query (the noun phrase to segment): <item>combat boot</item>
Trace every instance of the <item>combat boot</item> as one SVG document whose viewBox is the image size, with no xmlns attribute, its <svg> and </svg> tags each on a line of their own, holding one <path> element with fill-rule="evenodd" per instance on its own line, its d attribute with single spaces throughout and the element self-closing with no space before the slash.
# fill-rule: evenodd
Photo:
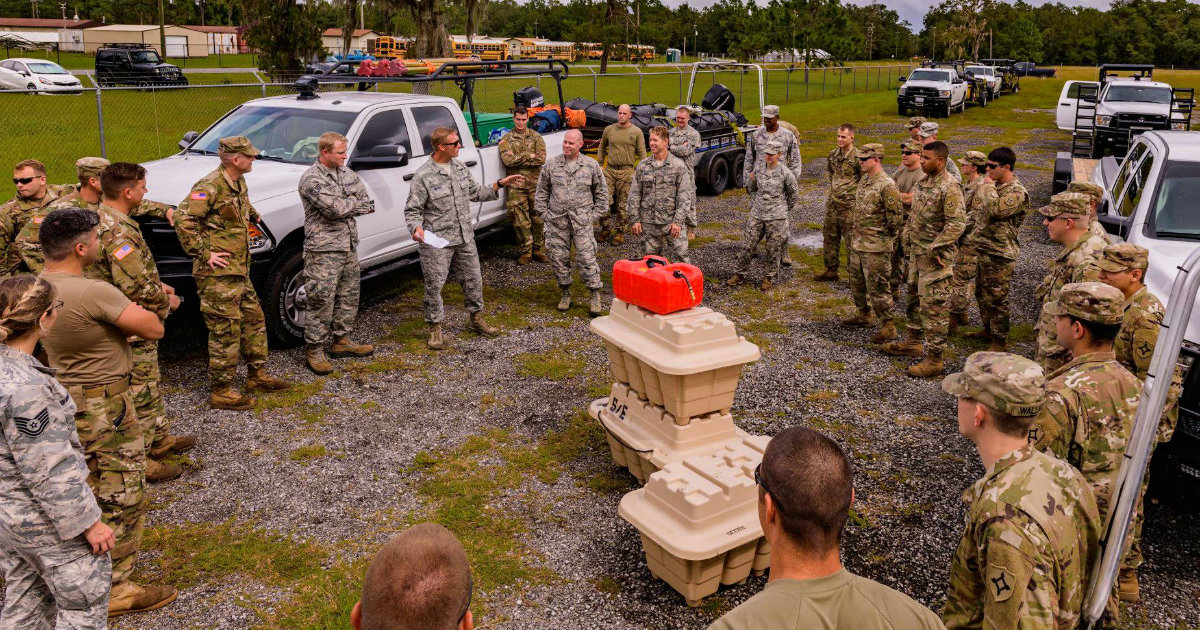
<svg viewBox="0 0 1200 630">
<path fill-rule="evenodd" d="M 556 308 L 561 312 L 565 312 L 569 310 L 572 304 L 572 299 L 570 293 L 570 285 L 565 286 L 560 286 L 561 292 L 561 296 Z"/>
<path fill-rule="evenodd" d="M 945 371 L 945 368 L 941 353 L 930 353 L 925 355 L 922 361 L 909 367 L 907 372 L 910 376 L 920 378 L 929 378 L 942 375 Z"/>
<path fill-rule="evenodd" d="M 490 337 L 496 336 L 499 332 L 497 328 L 491 325 L 484 320 L 480 312 L 476 312 L 470 314 L 469 328 L 479 334 Z"/>
<path fill-rule="evenodd" d="M 588 310 L 589 308 L 589 315 L 594 317 L 603 314 L 603 309 L 599 290 L 592 290 L 590 295 Z"/>
<path fill-rule="evenodd" d="M 348 335 L 338 335 L 334 337 L 329 354 L 331 358 L 365 357 L 373 355 L 374 350 L 373 344 L 357 344 L 351 341 Z"/>
<path fill-rule="evenodd" d="M 819 281 L 838 281 L 838 275 L 836 271 L 827 269 L 821 273 L 814 276 L 814 280 Z"/>
<path fill-rule="evenodd" d="M 160 608 L 174 601 L 179 594 L 176 588 L 168 586 L 140 586 L 131 581 L 127 580 L 113 586 L 110 593 L 107 616 L 111 618 L 125 614 L 149 611 Z"/>
<path fill-rule="evenodd" d="M 785 267 L 791 267 L 794 265 L 794 261 L 790 257 L 790 253 L 785 249 L 780 259 L 780 264 Z"/>
<path fill-rule="evenodd" d="M 966 320 L 965 314 L 951 312 L 950 314 L 947 332 L 947 336 L 952 336 L 957 335 L 960 323 L 965 324 Z"/>
<path fill-rule="evenodd" d="M 333 371 L 333 366 L 326 357 L 323 348 L 321 344 L 309 344 L 306 348 L 306 366 L 314 373 L 320 375 L 326 375 Z"/>
<path fill-rule="evenodd" d="M 608 228 L 603 228 L 595 234 L 595 236 L 597 243 L 605 243 L 609 241 L 612 236 L 612 231 Z"/>
<path fill-rule="evenodd" d="M 154 483 L 162 482 L 172 480 L 180 477 L 183 473 L 182 467 L 172 464 L 166 464 L 156 461 L 151 458 L 147 458 L 145 468 L 145 478 L 147 482 Z"/>
<path fill-rule="evenodd" d="M 892 340 L 897 336 L 897 330 L 893 321 L 886 321 L 880 328 L 871 338 L 871 343 L 878 345 L 883 344 Z"/>
<path fill-rule="evenodd" d="M 984 325 L 979 331 L 969 331 L 962 333 L 962 337 L 970 339 L 984 340 L 988 340 L 993 337 L 992 333 L 988 326 Z"/>
<path fill-rule="evenodd" d="M 614 246 L 619 246 L 623 244 L 625 239 L 623 233 L 618 233 L 613 235 L 611 239 L 611 244 Z"/>
<path fill-rule="evenodd" d="M 529 264 L 532 260 L 532 254 L 527 252 L 521 254 L 518 259 L 517 262 L 518 265 L 525 265 Z"/>
<path fill-rule="evenodd" d="M 543 250 L 537 250 L 533 252 L 532 257 L 533 260 L 539 263 L 548 263 L 549 259 L 546 255 Z"/>
<path fill-rule="evenodd" d="M 844 326 L 858 328 L 870 326 L 874 324 L 874 318 L 871 311 L 862 311 L 850 318 L 843 319 L 840 323 Z"/>
<path fill-rule="evenodd" d="M 744 278 L 740 273 L 736 273 L 726 281 L 726 285 L 731 287 L 740 285 L 744 282 Z"/>
<path fill-rule="evenodd" d="M 429 323 L 429 337 L 427 343 L 427 347 L 432 350 L 440 350 L 444 348 L 444 341 L 442 331 L 442 327 L 440 323 Z"/>
<path fill-rule="evenodd" d="M 996 352 L 1008 352 L 1008 343 L 1006 338 L 992 337 L 987 351 Z"/>
<path fill-rule="evenodd" d="M 236 410 L 246 410 L 252 408 L 256 401 L 254 397 L 247 394 L 239 393 L 231 384 L 225 383 L 214 385 L 210 397 L 210 406 L 215 409 Z"/>
<path fill-rule="evenodd" d="M 1117 585 L 1118 587 L 1118 596 L 1120 601 L 1134 603 L 1139 602 L 1139 586 L 1137 574 L 1137 570 L 1133 568 L 1121 568 L 1118 577 Z"/>
<path fill-rule="evenodd" d="M 903 342 L 892 342 L 883 344 L 881 350 L 885 353 L 891 355 L 898 356 L 921 357 L 924 353 L 924 349 L 922 335 L 914 334 L 911 330 Z"/>
<path fill-rule="evenodd" d="M 768 291 L 773 285 L 771 279 L 764 278 L 761 282 L 759 287 L 761 291 Z"/>
<path fill-rule="evenodd" d="M 151 449 L 149 453 L 149 457 L 156 460 L 161 459 L 172 453 L 179 454 L 189 451 L 195 446 L 197 440 L 194 435 L 185 435 L 181 436 L 167 436 L 161 439 L 156 439 L 156 443 Z"/>
<path fill-rule="evenodd" d="M 249 366 L 247 371 L 246 388 L 247 392 L 266 391 L 281 391 L 290 389 L 293 385 L 291 382 L 272 376 L 266 372 L 265 368 Z"/>
</svg>

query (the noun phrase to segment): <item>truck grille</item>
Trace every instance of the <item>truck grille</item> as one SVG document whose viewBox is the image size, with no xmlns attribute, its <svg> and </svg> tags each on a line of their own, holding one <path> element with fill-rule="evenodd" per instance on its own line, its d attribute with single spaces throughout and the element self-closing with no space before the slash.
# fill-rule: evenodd
<svg viewBox="0 0 1200 630">
<path fill-rule="evenodd" d="M 909 87 L 906 91 L 906 95 L 911 96 L 915 96 L 934 97 L 938 96 L 938 90 L 930 87 Z"/>
<path fill-rule="evenodd" d="M 1117 114 L 1114 121 L 1116 126 L 1123 128 L 1167 129 L 1167 115 L 1139 114 Z"/>
</svg>

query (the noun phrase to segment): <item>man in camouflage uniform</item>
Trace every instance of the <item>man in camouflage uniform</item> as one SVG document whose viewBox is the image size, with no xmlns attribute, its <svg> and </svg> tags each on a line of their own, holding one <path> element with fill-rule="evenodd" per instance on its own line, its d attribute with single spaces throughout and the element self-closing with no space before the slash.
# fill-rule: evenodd
<svg viewBox="0 0 1200 630">
<path fill-rule="evenodd" d="M 765 105 L 762 110 L 762 126 L 746 137 L 746 150 L 743 168 L 743 178 L 748 189 L 756 170 L 765 160 L 765 152 L 766 144 L 771 141 L 778 141 L 784 149 L 780 159 L 793 174 L 798 182 L 802 172 L 802 161 L 798 144 L 798 137 L 779 125 L 779 107 L 775 105 Z M 788 251 L 788 243 L 790 236 L 790 228 L 784 236 L 784 241 L 779 253 L 781 265 L 789 266 L 793 264 Z"/>
<path fill-rule="evenodd" d="M 749 182 L 751 208 L 742 239 L 742 248 L 737 260 L 736 273 L 727 281 L 727 285 L 734 286 L 741 284 L 749 270 L 752 255 L 759 241 L 765 239 L 767 256 L 766 269 L 759 289 L 765 291 L 770 289 L 778 274 L 780 260 L 772 253 L 777 252 L 781 241 L 786 237 L 788 216 L 798 197 L 798 189 L 795 177 L 791 171 L 779 164 L 779 157 L 783 150 L 782 144 L 772 140 L 765 148 L 765 162 L 754 172 L 755 178 Z"/>
<path fill-rule="evenodd" d="M 59 195 L 59 188 L 47 185 L 45 166 L 37 160 L 25 160 L 14 166 L 13 177 L 16 188 L 16 196 L 0 207 L 0 279 L 20 272 L 21 260 L 20 252 L 15 245 L 17 235 L 33 213 L 55 201 Z"/>
<path fill-rule="evenodd" d="M 497 199 L 499 187 L 524 184 L 523 175 L 517 174 L 509 175 L 486 187 L 476 182 L 467 167 L 457 158 L 462 142 L 453 128 L 439 127 L 432 132 L 430 142 L 434 151 L 429 160 L 415 172 L 405 208 L 405 218 L 413 239 L 417 241 L 424 281 L 424 315 L 430 331 L 427 346 L 437 351 L 444 347 L 442 328 L 444 314 L 441 292 L 452 270 L 462 286 L 466 308 L 469 313 L 469 328 L 482 335 L 494 336 L 500 331 L 483 320 L 483 286 L 469 203 Z M 448 242 L 444 247 L 438 247 L 425 243 L 427 230 Z"/>
<path fill-rule="evenodd" d="M 1018 232 L 1029 209 L 1029 194 L 1013 171 L 1016 159 L 1015 153 L 1009 147 L 999 147 L 988 153 L 987 174 L 990 184 L 980 188 L 976 195 L 978 209 L 977 222 L 971 242 L 977 253 L 978 267 L 977 291 L 982 327 L 980 333 L 968 332 L 965 336 L 990 340 L 989 351 L 1003 351 L 1007 349 L 1010 324 L 1010 307 L 1008 301 L 1013 272 L 1020 249 Z"/>
<path fill-rule="evenodd" d="M 1094 495 L 1080 474 L 1065 462 L 1034 449 L 1027 440 L 1032 421 L 1045 402 L 1045 378 L 1039 366 L 1028 359 L 1007 353 L 977 352 L 968 357 L 962 372 L 949 375 L 942 381 L 943 390 L 958 397 L 958 431 L 976 445 L 986 473 L 962 495 L 968 507 L 963 535 L 952 561 L 943 620 L 948 630 L 995 628 L 1034 628 L 1070 630 L 1079 626 L 1091 561 L 1099 552 L 1100 517 Z"/>
<path fill-rule="evenodd" d="M 901 200 L 903 204 L 903 224 L 906 224 L 911 213 L 912 203 L 915 187 L 925 175 L 922 169 L 920 158 L 922 146 L 918 140 L 911 140 L 901 143 L 901 166 L 891 175 L 901 194 Z M 905 285 L 907 276 L 907 258 L 904 247 L 903 238 L 895 238 L 894 249 L 891 264 L 891 279 L 890 284 L 894 301 L 899 301 L 900 287 Z"/>
<path fill-rule="evenodd" d="M 958 160 L 963 177 L 961 184 L 967 216 L 967 225 L 958 244 L 958 253 L 954 262 L 952 279 L 949 335 L 955 335 L 959 325 L 968 324 L 968 311 L 972 286 L 974 282 L 974 292 L 977 297 L 981 289 L 980 283 L 975 282 L 978 268 L 978 254 L 973 243 L 975 229 L 979 226 L 980 203 L 983 195 L 977 194 L 981 186 L 994 185 L 986 175 L 986 155 L 978 151 L 969 151 Z"/>
<path fill-rule="evenodd" d="M 868 144 L 856 150 L 856 158 L 861 164 L 862 176 L 857 187 L 855 204 L 851 212 L 852 221 L 848 229 L 850 237 L 849 260 L 849 276 L 852 294 L 858 312 L 856 316 L 842 321 L 843 325 L 855 327 L 869 326 L 872 322 L 872 308 L 881 326 L 872 338 L 872 343 L 881 344 L 894 339 L 896 331 L 892 315 L 893 302 L 890 283 L 891 263 L 895 240 L 903 225 L 903 206 L 899 191 L 894 182 L 883 170 L 884 148 L 882 144 Z"/>
<path fill-rule="evenodd" d="M 622 245 L 628 222 L 626 214 L 627 200 L 636 167 L 646 155 L 645 138 L 641 129 L 631 124 L 632 110 L 628 104 L 621 104 L 618 109 L 618 122 L 609 125 L 604 129 L 598 149 L 597 161 L 603 166 L 610 197 L 610 212 L 601 217 L 599 223 L 601 230 L 598 240 L 602 242 L 611 240 L 612 245 Z"/>
<path fill-rule="evenodd" d="M 681 105 L 676 108 L 675 119 L 676 125 L 669 129 L 669 149 L 670 153 L 685 163 L 689 168 L 688 173 L 690 177 L 689 187 L 695 191 L 695 167 L 699 158 L 698 151 L 700 147 L 701 137 L 698 131 L 690 125 L 692 112 L 688 106 Z M 688 210 L 686 222 L 689 240 L 694 238 L 697 221 L 695 195 L 693 193 L 693 200 Z"/>
<path fill-rule="evenodd" d="M 1098 221 L 1098 209 L 1103 196 L 1104 191 L 1102 187 L 1092 182 L 1072 181 L 1064 192 L 1073 192 L 1087 195 L 1090 199 L 1091 205 L 1089 219 L 1089 231 L 1093 234 L 1103 239 L 1108 243 L 1112 243 L 1112 237 Z"/>
<path fill-rule="evenodd" d="M 182 247 L 193 259 L 193 273 L 200 299 L 200 309 L 209 332 L 209 369 L 212 386 L 210 405 L 217 409 L 246 410 L 257 402 L 249 393 L 262 390 L 276 391 L 291 388 L 290 383 L 267 374 L 265 367 L 268 355 L 265 321 L 260 302 L 249 276 L 251 258 L 249 248 L 250 232 L 261 218 L 250 202 L 245 174 L 250 172 L 258 151 L 244 135 L 220 139 L 218 147 L 220 166 L 197 182 L 177 208 L 175 229 Z M 242 360 L 247 364 L 246 394 L 233 387 L 238 364 Z"/>
<path fill-rule="evenodd" d="M 852 212 L 858 188 L 859 179 L 862 173 L 856 149 L 854 145 L 855 129 L 850 123 L 840 125 L 837 131 L 837 145 L 827 156 L 827 170 L 830 180 L 830 188 L 823 225 L 823 261 L 826 269 L 814 279 L 821 281 L 837 281 L 842 241 L 846 240 L 848 257 L 850 252 Z"/>
<path fill-rule="evenodd" d="M 589 314 L 596 317 L 602 313 L 600 293 L 602 282 L 596 258 L 596 241 L 591 227 L 595 218 L 607 211 L 608 190 L 602 169 L 595 160 L 580 153 L 583 143 L 582 133 L 573 128 L 564 134 L 562 154 L 550 159 L 540 173 L 535 195 L 534 211 L 544 221 L 547 253 L 562 295 L 556 308 L 564 313 L 571 307 L 570 289 L 572 281 L 570 260 L 572 244 L 575 248 L 575 263 L 584 284 L 590 291 Z"/>
<path fill-rule="evenodd" d="M 909 117 L 906 127 L 910 137 L 910 139 L 919 143 L 920 141 L 920 126 L 926 122 L 926 117 L 917 116 Z"/>
<path fill-rule="evenodd" d="M 666 127 L 651 128 L 650 139 L 651 155 L 645 158 L 637 165 L 628 196 L 627 214 L 632 234 L 641 238 L 641 254 L 660 256 L 674 262 L 688 262 L 688 242 L 683 229 L 686 222 L 687 212 L 696 195 L 694 186 L 689 187 L 688 166 L 669 152 L 669 135 Z"/>
<path fill-rule="evenodd" d="M 304 266 L 308 307 L 305 321 L 306 365 L 316 374 L 328 374 L 333 369 L 325 355 L 324 348 L 332 326 L 333 340 L 330 357 L 337 358 L 370 356 L 374 346 L 352 342 L 349 337 L 358 310 L 360 283 L 360 270 L 357 252 L 358 239 L 356 217 L 375 212 L 375 206 L 359 176 L 345 165 L 348 153 L 346 137 L 334 132 L 327 132 L 318 139 L 319 158 L 301 177 L 298 188 L 305 215 Z"/>
<path fill-rule="evenodd" d="M 916 138 L 924 147 L 931 143 L 939 141 L 938 136 L 939 125 L 935 122 L 923 122 L 920 127 Z M 955 179 L 961 181 L 962 177 L 961 173 L 957 165 L 952 160 L 947 160 L 946 171 L 950 173 Z"/>
<path fill-rule="evenodd" d="M 1066 284 L 1098 280 L 1099 270 L 1095 263 L 1107 244 L 1103 239 L 1091 233 L 1088 229 L 1089 198 L 1081 193 L 1064 193 L 1055 194 L 1048 205 L 1039 209 L 1051 240 L 1063 246 L 1062 250 L 1050 264 L 1046 276 L 1035 292 L 1036 296 L 1044 305 L 1057 300 L 1059 291 Z M 1037 324 L 1037 349 L 1035 359 L 1046 370 L 1053 371 L 1068 361 L 1068 351 L 1057 342 L 1053 316 L 1043 310 Z"/>
<path fill-rule="evenodd" d="M 944 370 L 943 356 L 949 324 L 949 306 L 952 266 L 958 240 L 965 228 L 966 221 L 961 188 L 945 168 L 948 157 L 948 147 L 942 142 L 932 142 L 923 147 L 921 162 L 926 176 L 915 188 L 912 213 L 904 227 L 902 235 L 909 256 L 907 312 L 908 335 L 903 342 L 890 342 L 882 346 L 884 353 L 901 356 L 923 357 L 921 362 L 910 366 L 908 374 L 922 379 L 942 374 Z"/>
<path fill-rule="evenodd" d="M 528 264 L 532 261 L 549 262 L 544 250 L 543 220 L 533 211 L 533 197 L 542 165 L 546 163 L 546 150 L 545 141 L 538 132 L 528 127 L 528 110 L 523 106 L 516 106 L 513 111 L 514 129 L 500 140 L 498 147 L 501 160 L 508 174 L 521 174 L 524 178 L 525 184 L 510 187 L 506 192 L 505 204 L 509 221 L 512 225 L 521 251 L 518 261 L 519 266 Z"/>
</svg>

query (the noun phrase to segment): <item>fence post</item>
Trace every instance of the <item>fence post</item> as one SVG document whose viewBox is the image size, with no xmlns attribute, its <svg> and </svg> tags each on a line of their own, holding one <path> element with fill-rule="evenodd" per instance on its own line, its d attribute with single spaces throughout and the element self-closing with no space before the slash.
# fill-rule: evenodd
<svg viewBox="0 0 1200 630">
<path fill-rule="evenodd" d="M 744 103 L 744 80 L 745 72 L 744 68 L 739 68 L 739 90 L 738 101 Z"/>
<path fill-rule="evenodd" d="M 257 71 L 252 71 L 253 76 L 260 82 L 261 86 L 262 97 L 265 98 L 266 96 L 266 83 Z M 376 87 L 378 87 L 378 83 L 376 83 Z"/>
<path fill-rule="evenodd" d="M 678 98 L 677 103 L 683 104 L 684 95 L 683 88 L 683 73 L 682 68 L 677 66 L 676 68 L 679 73 L 678 81 L 679 83 L 679 94 Z"/>
<path fill-rule="evenodd" d="M 827 72 L 828 68 L 822 68 L 822 98 L 826 98 L 826 88 Z"/>
<path fill-rule="evenodd" d="M 100 149 L 101 157 L 107 159 L 106 150 L 106 141 L 103 114 L 101 92 L 101 90 L 98 86 L 95 90 L 95 97 L 99 129 Z"/>
<path fill-rule="evenodd" d="M 596 72 L 592 70 L 593 84 L 593 101 L 598 100 L 597 96 L 598 92 L 598 76 Z"/>
<path fill-rule="evenodd" d="M 790 76 L 792 73 L 792 68 L 790 67 L 786 70 L 785 89 L 785 102 L 790 102 Z"/>
</svg>

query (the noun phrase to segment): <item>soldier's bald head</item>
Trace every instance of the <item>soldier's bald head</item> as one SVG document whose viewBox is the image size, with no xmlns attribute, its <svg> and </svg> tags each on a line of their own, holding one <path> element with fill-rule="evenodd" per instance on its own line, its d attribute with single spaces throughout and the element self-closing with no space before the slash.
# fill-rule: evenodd
<svg viewBox="0 0 1200 630">
<path fill-rule="evenodd" d="M 627 104 L 621 104 L 618 108 L 618 112 L 621 113 L 632 114 L 631 106 Z"/>
<path fill-rule="evenodd" d="M 458 627 L 466 617 L 471 597 L 471 575 L 466 553 L 458 539 L 446 528 L 434 523 L 422 523 L 394 536 L 374 557 L 365 578 L 360 606 L 360 630 L 450 630 Z"/>
<path fill-rule="evenodd" d="M 582 142 L 583 138 L 582 133 L 577 129 L 570 129 L 564 134 L 564 138 L 572 141 Z"/>
</svg>

